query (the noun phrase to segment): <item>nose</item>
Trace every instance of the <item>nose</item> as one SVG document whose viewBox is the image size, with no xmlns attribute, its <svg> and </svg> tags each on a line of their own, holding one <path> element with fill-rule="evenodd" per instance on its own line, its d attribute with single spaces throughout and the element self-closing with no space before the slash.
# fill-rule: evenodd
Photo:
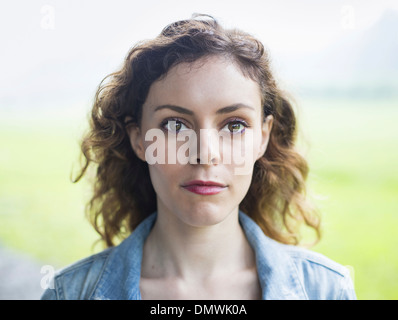
<svg viewBox="0 0 398 320">
<path fill-rule="evenodd" d="M 197 142 L 198 144 L 197 148 L 198 152 L 196 155 L 196 164 L 215 165 L 219 164 L 221 160 L 220 150 L 219 145 L 219 141 L 220 139 L 217 130 L 213 129 L 201 129 L 199 134 L 199 138 Z"/>
</svg>

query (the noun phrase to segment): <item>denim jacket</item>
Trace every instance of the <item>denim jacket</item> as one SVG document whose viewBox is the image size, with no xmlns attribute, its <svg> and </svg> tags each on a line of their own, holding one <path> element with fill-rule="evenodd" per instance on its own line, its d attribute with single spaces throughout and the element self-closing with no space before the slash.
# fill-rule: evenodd
<svg viewBox="0 0 398 320">
<path fill-rule="evenodd" d="M 318 253 L 294 246 L 279 243 L 267 237 L 256 223 L 243 212 L 239 210 L 239 220 L 249 242 L 255 253 L 257 270 L 262 292 L 262 299 L 277 300 L 286 299 L 291 300 L 296 299 L 327 300 L 356 299 L 356 295 L 350 278 L 348 269 Z M 147 218 L 134 230 L 130 236 L 117 246 L 109 248 L 99 253 L 79 261 L 57 272 L 53 280 L 53 289 L 47 289 L 41 299 L 66 299 L 79 300 L 83 299 L 100 300 L 140 300 L 141 296 L 139 288 L 142 256 L 144 242 L 154 224 L 157 216 L 155 212 Z"/>
</svg>

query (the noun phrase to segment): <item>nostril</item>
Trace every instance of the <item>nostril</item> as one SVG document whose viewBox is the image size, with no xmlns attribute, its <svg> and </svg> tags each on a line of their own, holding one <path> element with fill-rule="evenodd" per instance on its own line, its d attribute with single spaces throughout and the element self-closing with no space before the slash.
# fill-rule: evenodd
<svg viewBox="0 0 398 320">
<path fill-rule="evenodd" d="M 208 164 L 206 165 L 213 164 L 217 164 L 219 163 L 215 157 L 213 158 L 209 161 L 210 160 L 205 161 L 207 160 L 202 160 L 202 161 L 201 163 L 201 158 L 196 158 L 196 164 Z"/>
</svg>

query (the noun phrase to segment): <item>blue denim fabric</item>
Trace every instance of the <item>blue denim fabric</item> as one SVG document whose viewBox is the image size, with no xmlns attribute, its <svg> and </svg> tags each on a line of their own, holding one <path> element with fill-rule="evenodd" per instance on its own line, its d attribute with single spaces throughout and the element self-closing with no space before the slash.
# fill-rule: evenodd
<svg viewBox="0 0 398 320">
<path fill-rule="evenodd" d="M 257 269 L 262 291 L 262 299 L 274 300 L 289 299 L 333 300 L 348 299 L 357 299 L 348 269 L 320 254 L 298 247 L 279 243 L 267 237 L 256 223 L 243 212 L 239 210 L 239 220 L 249 242 L 255 252 Z M 69 299 L 120 300 L 141 299 L 139 287 L 142 255 L 144 242 L 150 231 L 156 219 L 156 212 L 141 223 L 128 238 L 119 245 L 105 250 L 75 263 L 57 272 L 54 278 L 54 289 L 47 289 L 41 299 Z"/>
</svg>

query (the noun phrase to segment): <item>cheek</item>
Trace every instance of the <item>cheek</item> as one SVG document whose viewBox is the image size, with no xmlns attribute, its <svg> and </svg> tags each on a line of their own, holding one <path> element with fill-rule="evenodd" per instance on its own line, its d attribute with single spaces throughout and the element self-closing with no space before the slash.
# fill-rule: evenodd
<svg viewBox="0 0 398 320">
<path fill-rule="evenodd" d="M 259 153 L 260 140 L 257 136 L 252 130 L 247 130 L 244 135 L 234 136 L 230 144 L 223 144 L 223 161 L 231 159 L 229 163 L 234 169 L 234 174 L 237 175 L 251 176 L 258 151 Z"/>
<path fill-rule="evenodd" d="M 231 201 L 238 204 L 242 202 L 245 197 L 246 196 L 251 184 L 252 178 L 252 170 L 250 169 L 247 170 L 246 174 L 237 174 L 236 171 L 236 167 L 232 165 L 229 171 L 230 179 L 230 193 Z"/>
<path fill-rule="evenodd" d="M 165 184 L 174 182 L 178 180 L 178 175 L 179 171 L 181 174 L 181 168 L 179 165 L 175 164 L 156 164 L 154 165 L 150 165 L 149 167 L 149 171 L 152 172 L 154 179 Z"/>
<path fill-rule="evenodd" d="M 178 180 L 176 179 L 180 170 L 177 170 L 176 165 L 170 165 L 156 164 L 154 165 L 149 165 L 149 169 L 150 177 L 152 184 L 156 193 L 159 195 L 166 193 L 172 190 L 172 186 L 176 184 Z"/>
</svg>

